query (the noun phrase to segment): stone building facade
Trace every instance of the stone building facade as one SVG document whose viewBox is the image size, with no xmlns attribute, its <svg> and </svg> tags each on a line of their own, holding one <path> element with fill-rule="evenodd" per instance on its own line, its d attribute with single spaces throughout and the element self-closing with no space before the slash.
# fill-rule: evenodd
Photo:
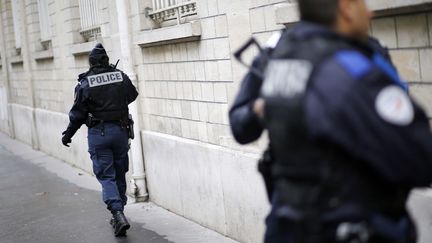
<svg viewBox="0 0 432 243">
<path fill-rule="evenodd" d="M 228 123 L 228 109 L 234 98 L 246 69 L 234 60 L 232 53 L 252 35 L 262 43 L 274 33 L 298 21 L 295 0 L 108 0 L 0 0 L 0 130 L 21 141 L 90 172 L 92 167 L 88 157 L 85 127 L 74 137 L 71 148 L 64 148 L 60 142 L 61 133 L 68 123 L 67 114 L 73 102 L 73 93 L 77 75 L 88 68 L 88 54 L 96 42 L 103 43 L 113 63 L 120 59 L 119 68 L 124 70 L 138 87 L 140 95 L 133 108 L 139 137 L 132 145 L 130 178 L 136 193 L 145 198 L 145 184 L 136 182 L 143 179 L 142 166 L 145 170 L 149 199 L 159 205 L 241 242 L 260 242 L 264 231 L 263 220 L 269 208 L 261 179 L 256 170 L 256 161 L 266 143 L 265 137 L 250 146 L 240 146 L 233 140 Z M 432 114 L 432 0 L 372 0 L 368 2 L 377 14 L 371 25 L 371 34 L 377 37 L 390 48 L 392 57 L 402 76 L 410 82 L 412 95 Z M 254 56 L 252 52 L 246 54 L 249 60 Z"/>
</svg>

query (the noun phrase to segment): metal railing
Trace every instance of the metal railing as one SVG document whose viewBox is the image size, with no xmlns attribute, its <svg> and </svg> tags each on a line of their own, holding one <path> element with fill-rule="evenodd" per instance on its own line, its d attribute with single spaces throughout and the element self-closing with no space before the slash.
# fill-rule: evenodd
<svg viewBox="0 0 432 243">
<path fill-rule="evenodd" d="M 197 13 L 196 2 L 191 0 L 182 0 L 184 1 L 178 0 L 152 0 L 153 5 L 153 9 L 149 13 L 149 17 L 153 20 L 160 23 L 165 21 L 172 20 L 177 20 L 177 24 L 180 24 L 182 18 L 189 16 L 196 15 Z"/>
<path fill-rule="evenodd" d="M 38 0 L 37 3 L 38 3 L 39 17 L 39 21 L 41 37 L 41 42 L 46 42 L 51 40 L 52 38 L 51 22 L 48 7 L 48 0 Z"/>
<path fill-rule="evenodd" d="M 100 23 L 98 11 L 98 0 L 79 0 L 80 19 L 81 23 L 81 30 L 80 32 L 83 37 L 87 40 L 92 37 L 94 37 L 100 34 Z"/>
</svg>

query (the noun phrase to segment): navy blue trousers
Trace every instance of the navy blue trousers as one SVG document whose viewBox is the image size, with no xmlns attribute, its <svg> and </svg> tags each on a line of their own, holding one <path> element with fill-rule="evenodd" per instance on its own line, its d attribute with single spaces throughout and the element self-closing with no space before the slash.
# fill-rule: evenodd
<svg viewBox="0 0 432 243">
<path fill-rule="evenodd" d="M 96 177 L 102 186 L 102 196 L 103 200 L 107 206 L 107 209 L 111 211 L 122 211 L 127 202 L 126 191 L 126 180 L 125 175 L 128 170 L 128 152 L 129 148 L 127 131 L 118 124 L 107 122 L 88 129 L 88 139 L 89 151 L 93 164 L 93 171 Z"/>
</svg>

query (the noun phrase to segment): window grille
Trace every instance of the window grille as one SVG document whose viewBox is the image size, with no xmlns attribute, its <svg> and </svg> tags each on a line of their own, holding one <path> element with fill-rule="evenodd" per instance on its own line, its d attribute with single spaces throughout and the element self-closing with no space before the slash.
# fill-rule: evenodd
<svg viewBox="0 0 432 243">
<path fill-rule="evenodd" d="M 79 0 L 80 19 L 81 21 L 81 34 L 87 39 L 100 33 L 100 24 L 98 10 L 98 0 Z"/>
<path fill-rule="evenodd" d="M 21 47 L 21 33 L 20 28 L 22 19 L 21 18 L 21 11 L 23 11 L 19 8 L 18 3 L 19 0 L 13 0 L 11 1 L 12 5 L 13 25 L 14 29 L 15 41 L 15 45 L 16 49 L 20 49 Z"/>
<path fill-rule="evenodd" d="M 40 29 L 41 37 L 41 41 L 43 42 L 51 40 L 52 36 L 51 25 L 51 21 L 48 8 L 48 0 L 38 0 L 39 20 Z"/>
<path fill-rule="evenodd" d="M 180 20 L 188 16 L 196 15 L 197 13 L 196 6 L 196 2 L 192 0 L 152 0 L 153 10 L 148 14 L 154 21 L 159 22 L 167 21 L 176 19 L 178 24 L 180 24 Z"/>
</svg>

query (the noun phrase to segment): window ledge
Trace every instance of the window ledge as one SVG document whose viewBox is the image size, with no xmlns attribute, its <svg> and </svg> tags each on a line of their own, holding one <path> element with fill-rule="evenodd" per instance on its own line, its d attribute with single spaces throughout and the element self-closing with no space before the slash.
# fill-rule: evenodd
<svg viewBox="0 0 432 243">
<path fill-rule="evenodd" d="M 50 48 L 49 50 L 39 51 L 35 52 L 34 54 L 34 58 L 36 61 L 40 60 L 49 59 L 53 59 L 54 57 L 53 52 Z"/>
<path fill-rule="evenodd" d="M 87 42 L 83 43 L 75 44 L 71 45 L 70 50 L 71 54 L 75 56 L 82 55 L 84 55 L 89 54 L 95 45 L 95 42 Z"/>
<path fill-rule="evenodd" d="M 156 29 L 144 31 L 139 32 L 134 38 L 134 44 L 140 45 L 142 47 L 147 47 L 168 44 L 183 42 L 192 40 L 196 40 L 200 39 L 201 35 L 201 25 L 199 21 L 193 21 L 188 23 Z"/>
<path fill-rule="evenodd" d="M 421 11 L 428 11 L 432 9 L 432 0 L 414 0 L 406 1 L 400 0 L 384 1 L 370 0 L 369 5 L 371 9 L 375 11 L 375 17 L 380 17 L 396 15 L 413 13 Z"/>
<path fill-rule="evenodd" d="M 18 55 L 16 56 L 12 56 L 10 59 L 10 63 L 12 64 L 16 64 L 23 63 L 23 59 L 22 55 Z"/>
<path fill-rule="evenodd" d="M 412 0 L 408 1 L 404 0 L 368 0 L 369 7 L 375 12 L 375 17 L 379 17 L 411 13 L 430 10 L 432 9 L 432 0 Z M 276 8 L 276 20 L 277 24 L 289 24 L 294 23 L 299 21 L 299 16 L 297 8 L 297 4 L 283 4 Z"/>
</svg>

